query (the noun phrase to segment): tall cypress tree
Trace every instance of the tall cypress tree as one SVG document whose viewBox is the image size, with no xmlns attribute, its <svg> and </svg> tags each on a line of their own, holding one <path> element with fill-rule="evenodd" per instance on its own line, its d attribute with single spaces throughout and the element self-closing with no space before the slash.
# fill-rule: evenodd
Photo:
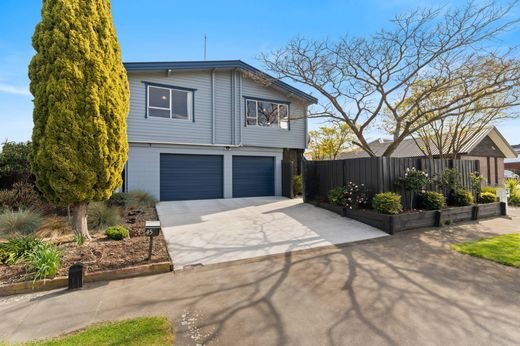
<svg viewBox="0 0 520 346">
<path fill-rule="evenodd" d="M 41 22 L 37 24 L 32 41 L 36 53 L 29 66 L 30 90 L 34 97 L 34 108 L 33 115 L 34 125 L 32 138 L 34 150 L 31 165 L 39 189 L 49 201 L 62 205 L 73 205 L 75 231 L 90 239 L 87 224 L 87 203 L 93 200 L 106 200 L 122 182 L 122 171 L 128 155 L 128 147 L 126 135 L 126 119 L 129 107 L 129 92 L 128 83 L 112 18 L 109 0 L 43 0 Z"/>
</svg>

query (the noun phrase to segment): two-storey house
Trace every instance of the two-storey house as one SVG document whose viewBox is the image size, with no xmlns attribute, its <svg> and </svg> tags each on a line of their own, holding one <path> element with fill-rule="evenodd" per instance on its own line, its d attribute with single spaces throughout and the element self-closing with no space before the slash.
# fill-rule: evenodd
<svg viewBox="0 0 520 346">
<path fill-rule="evenodd" d="M 306 115 L 308 106 L 317 102 L 315 98 L 238 60 L 230 61 L 158 62 L 125 63 L 130 87 L 130 110 L 127 121 L 128 127 L 129 157 L 124 173 L 124 190 L 145 190 L 163 201 L 281 195 L 281 161 L 284 156 L 299 159 L 307 144 L 307 124 Z"/>
</svg>

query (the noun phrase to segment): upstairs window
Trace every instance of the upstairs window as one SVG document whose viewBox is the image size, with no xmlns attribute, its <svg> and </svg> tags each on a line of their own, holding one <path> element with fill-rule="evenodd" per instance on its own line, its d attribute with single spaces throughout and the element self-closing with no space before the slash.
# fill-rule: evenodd
<svg viewBox="0 0 520 346">
<path fill-rule="evenodd" d="M 288 129 L 289 119 L 289 115 L 288 104 L 257 100 L 247 99 L 246 102 L 246 125 L 249 126 L 275 127 L 277 128 Z"/>
<path fill-rule="evenodd" d="M 191 120 L 193 116 L 193 91 L 187 90 L 182 90 L 174 88 L 147 85 L 147 115 L 150 117 Z"/>
</svg>

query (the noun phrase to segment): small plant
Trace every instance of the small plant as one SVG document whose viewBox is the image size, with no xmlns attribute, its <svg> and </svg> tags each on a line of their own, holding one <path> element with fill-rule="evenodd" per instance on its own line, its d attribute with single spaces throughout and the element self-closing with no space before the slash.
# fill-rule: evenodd
<svg viewBox="0 0 520 346">
<path fill-rule="evenodd" d="M 157 199 L 150 194 L 144 191 L 136 190 L 137 191 L 132 191 L 128 193 L 128 199 L 127 206 L 131 206 L 152 207 L 157 203 Z"/>
<path fill-rule="evenodd" d="M 513 194 L 510 193 L 510 197 L 508 199 L 508 203 L 514 206 L 520 206 L 520 190 L 516 190 Z"/>
<path fill-rule="evenodd" d="M 129 198 L 128 193 L 122 192 L 118 192 L 120 193 L 113 193 L 109 200 L 108 201 L 108 205 L 113 206 L 119 207 L 123 207 L 127 206 Z"/>
<path fill-rule="evenodd" d="M 34 236 L 22 236 L 10 238 L 8 242 L 0 244 L 0 264 L 5 264 L 10 265 L 15 264 L 18 260 L 22 259 L 28 255 L 36 246 L 42 242 Z"/>
<path fill-rule="evenodd" d="M 82 234 L 78 233 L 74 233 L 74 242 L 79 246 L 83 246 L 86 241 L 86 237 Z"/>
<path fill-rule="evenodd" d="M 29 234 L 34 232 L 41 227 L 43 220 L 42 216 L 38 213 L 30 210 L 22 210 L 16 211 L 10 210 L 6 210 L 0 214 L 0 232 L 8 234 L 14 234 L 18 233 L 23 234 Z"/>
<path fill-rule="evenodd" d="M 450 219 L 444 221 L 444 225 L 448 225 L 447 226 L 452 224 L 454 222 Z"/>
<path fill-rule="evenodd" d="M 294 195 L 299 196 L 297 195 L 302 195 L 303 189 L 303 179 L 302 175 L 295 175 L 293 178 L 293 191 Z"/>
<path fill-rule="evenodd" d="M 483 204 L 492 203 L 496 202 L 497 198 L 498 197 L 494 194 L 490 192 L 481 192 L 479 196 L 479 202 Z"/>
<path fill-rule="evenodd" d="M 496 196 L 497 192 L 497 188 L 495 187 L 488 186 L 484 186 L 483 188 L 482 186 L 480 192 L 482 193 L 486 192 L 495 194 Z"/>
<path fill-rule="evenodd" d="M 460 188 L 456 190 L 450 195 L 449 202 L 449 204 L 453 206 L 467 206 L 472 205 L 474 201 L 471 192 L 465 189 Z"/>
<path fill-rule="evenodd" d="M 420 194 L 420 206 L 425 209 L 428 210 L 438 210 L 443 208 L 446 206 L 446 202 L 445 198 L 443 194 L 432 191 L 424 191 L 426 192 Z"/>
<path fill-rule="evenodd" d="M 122 226 L 114 226 L 107 228 L 105 232 L 107 237 L 112 240 L 121 240 L 129 237 L 129 231 L 125 228 Z"/>
<path fill-rule="evenodd" d="M 101 230 L 111 226 L 117 225 L 121 222 L 121 218 L 119 214 L 119 210 L 117 208 L 108 206 L 102 202 L 91 202 L 88 206 L 88 227 L 91 229 L 99 229 Z"/>
<path fill-rule="evenodd" d="M 328 200 L 330 204 L 341 206 L 344 206 L 346 202 L 345 193 L 345 187 L 341 186 L 339 186 L 330 190 L 328 196 Z"/>
<path fill-rule="evenodd" d="M 485 178 L 480 175 L 480 172 L 476 171 L 469 174 L 470 181 L 470 184 L 472 192 L 476 195 L 478 195 L 481 191 L 481 186 L 483 181 L 485 181 Z"/>
<path fill-rule="evenodd" d="M 386 192 L 384 193 L 380 193 L 374 196 L 372 203 L 373 208 L 378 212 L 384 214 L 388 214 L 393 215 L 398 214 L 402 211 L 401 196 L 398 194 L 390 192 Z"/>
<path fill-rule="evenodd" d="M 427 185 L 429 184 L 430 180 L 427 173 L 412 167 L 411 169 L 407 168 L 404 176 L 398 178 L 396 184 L 405 190 L 410 192 L 410 208 L 413 209 L 414 194 L 424 190 Z"/>
<path fill-rule="evenodd" d="M 28 264 L 28 272 L 34 275 L 34 280 L 43 279 L 56 275 L 59 269 L 61 262 L 61 255 L 57 246 L 46 242 L 41 242 L 34 247 L 25 257 Z"/>
<path fill-rule="evenodd" d="M 515 192 L 519 190 L 520 186 L 520 180 L 516 178 L 509 178 L 505 180 L 505 188 L 508 189 L 509 189 L 510 195 L 510 196 L 514 194 Z"/>
</svg>

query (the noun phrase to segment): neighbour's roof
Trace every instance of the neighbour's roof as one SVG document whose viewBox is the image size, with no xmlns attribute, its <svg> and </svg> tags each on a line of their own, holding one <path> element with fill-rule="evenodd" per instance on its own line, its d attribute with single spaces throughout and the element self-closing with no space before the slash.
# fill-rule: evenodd
<svg viewBox="0 0 520 346">
<path fill-rule="evenodd" d="M 269 75 L 262 71 L 240 60 L 219 60 L 217 61 L 184 61 L 162 62 L 127 62 L 123 64 L 128 72 L 137 71 L 182 70 L 224 69 L 241 69 L 258 75 L 269 80 L 269 82 L 277 86 L 290 92 L 290 93 L 311 103 L 317 103 L 318 99 L 282 81 Z"/>
<path fill-rule="evenodd" d="M 491 139 L 503 153 L 506 158 L 516 158 L 517 154 L 513 148 L 505 139 L 495 127 L 491 127 L 487 129 L 479 132 L 472 136 L 471 140 L 462 147 L 460 151 L 461 154 L 468 154 L 485 138 L 489 136 Z M 391 155 L 393 157 L 420 157 L 425 156 L 424 152 L 420 149 L 423 147 L 422 140 L 409 138 L 404 140 Z M 372 149 L 377 156 L 382 156 L 388 147 L 393 141 L 383 139 L 379 139 L 369 143 L 370 148 Z M 341 153 L 339 157 L 341 159 L 364 157 L 370 156 L 363 150 L 359 148 Z M 433 155 L 439 155 L 438 149 L 434 147 L 431 148 Z"/>
</svg>

